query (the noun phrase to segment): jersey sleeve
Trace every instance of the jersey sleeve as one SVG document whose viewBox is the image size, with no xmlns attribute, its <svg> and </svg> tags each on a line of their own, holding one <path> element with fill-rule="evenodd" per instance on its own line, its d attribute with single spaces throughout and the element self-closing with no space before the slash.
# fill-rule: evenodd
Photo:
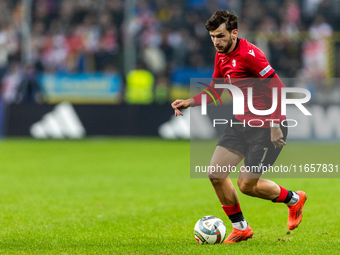
<svg viewBox="0 0 340 255">
<path fill-rule="evenodd" d="M 212 76 L 213 80 L 211 81 L 210 85 L 207 89 L 215 99 L 219 98 L 221 95 L 224 89 L 215 89 L 214 86 L 215 82 L 214 79 L 223 78 L 223 77 L 220 71 L 219 64 L 218 66 L 219 62 L 218 54 L 216 52 L 215 59 L 214 72 Z M 195 104 L 194 102 L 194 106 L 198 106 L 201 105 L 201 98 L 202 94 L 208 94 L 204 91 L 201 92 L 201 93 L 193 97 Z M 207 98 L 207 104 L 208 104 L 214 101 L 213 100 L 209 95 Z"/>
<path fill-rule="evenodd" d="M 244 52 L 245 56 L 244 55 L 245 60 L 244 62 L 247 69 L 249 69 L 254 75 L 262 80 L 263 80 L 271 76 L 275 71 L 271 66 L 268 61 L 264 53 L 258 48 L 254 45 L 249 43 L 248 46 L 247 52 Z"/>
<path fill-rule="evenodd" d="M 284 120 L 286 116 L 285 115 L 281 115 L 281 94 L 282 88 L 286 87 L 284 85 L 277 74 L 273 73 L 274 75 L 273 77 L 269 79 L 269 81 L 266 85 L 272 90 L 273 88 L 277 88 L 277 105 L 276 109 L 271 115 L 271 119 L 274 120 L 273 123 L 280 124 L 280 122 Z"/>
</svg>

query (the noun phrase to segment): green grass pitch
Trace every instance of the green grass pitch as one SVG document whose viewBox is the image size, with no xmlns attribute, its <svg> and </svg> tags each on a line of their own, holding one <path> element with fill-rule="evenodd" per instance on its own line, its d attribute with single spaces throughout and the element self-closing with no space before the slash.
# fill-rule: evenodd
<svg viewBox="0 0 340 255">
<path fill-rule="evenodd" d="M 225 245 L 198 245 L 194 239 L 193 228 L 198 219 L 206 215 L 214 215 L 224 220 L 229 235 L 232 226 L 224 214 L 208 179 L 198 179 L 190 178 L 189 167 L 189 141 L 166 141 L 158 139 L 116 139 L 92 139 L 77 141 L 42 141 L 14 139 L 3 140 L 0 144 L 0 254 L 335 254 L 340 252 L 340 190 L 339 179 L 275 179 L 278 184 L 292 190 L 303 189 L 308 196 L 301 225 L 295 231 L 288 231 L 286 224 L 288 211 L 285 205 L 248 197 L 238 192 L 243 213 L 254 231 L 254 238 L 237 244 Z M 286 146 L 285 153 L 278 158 L 280 162 L 288 162 L 297 155 L 302 158 L 329 163 L 339 164 L 340 144 L 295 143 Z"/>
</svg>

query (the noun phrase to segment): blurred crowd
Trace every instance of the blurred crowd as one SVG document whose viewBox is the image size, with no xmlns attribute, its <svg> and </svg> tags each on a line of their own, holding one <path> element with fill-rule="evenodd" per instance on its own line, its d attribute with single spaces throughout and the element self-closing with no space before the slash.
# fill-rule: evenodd
<svg viewBox="0 0 340 255">
<path fill-rule="evenodd" d="M 31 55 L 24 65 L 21 61 L 21 22 L 23 10 L 22 1 L 13 0 L 9 1 L 0 1 L 0 77 L 2 81 L 1 94 L 6 102 L 39 101 L 39 73 L 68 73 L 91 72 L 120 73 L 124 78 L 124 46 L 129 43 L 136 48 L 137 56 L 136 67 L 149 70 L 155 77 L 157 82 L 171 86 L 171 74 L 179 68 L 211 69 L 215 55 L 209 35 L 205 28 L 205 22 L 217 9 L 235 10 L 239 16 L 239 36 L 253 42 L 264 51 L 270 62 L 281 77 L 329 77 L 340 76 L 340 69 L 335 60 L 340 59 L 339 38 L 333 42 L 332 48 L 333 56 L 329 57 L 329 40 L 335 32 L 340 30 L 340 1 L 334 0 L 208 0 L 171 0 L 137 0 L 133 18 L 128 20 L 124 18 L 127 0 L 34 0 L 32 8 L 31 33 Z M 126 42 L 126 33 L 132 41 Z M 332 73 L 328 68 L 333 65 Z"/>
</svg>

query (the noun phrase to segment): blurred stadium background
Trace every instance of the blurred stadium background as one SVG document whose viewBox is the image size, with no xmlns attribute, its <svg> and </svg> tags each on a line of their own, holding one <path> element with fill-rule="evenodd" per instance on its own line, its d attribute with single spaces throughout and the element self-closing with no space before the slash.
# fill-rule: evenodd
<svg viewBox="0 0 340 255">
<path fill-rule="evenodd" d="M 336 0 L 238 0 L 189 0 L 185 1 L 147 0 L 13 0 L 0 2 L 0 71 L 1 87 L 0 132 L 2 136 L 33 136 L 39 138 L 53 137 L 58 138 L 71 137 L 124 135 L 131 136 L 163 136 L 169 138 L 188 137 L 182 131 L 160 126 L 168 121 L 173 113 L 168 103 L 177 98 L 187 98 L 190 94 L 190 77 L 210 78 L 213 70 L 214 49 L 204 25 L 213 12 L 219 9 L 230 9 L 238 12 L 240 37 L 248 39 L 262 49 L 281 78 L 296 78 L 302 82 L 285 85 L 307 87 L 312 93 L 311 106 L 316 106 L 327 127 L 320 136 L 316 132 L 312 122 L 308 132 L 302 127 L 304 136 L 300 137 L 301 132 L 293 137 L 308 139 L 328 139 L 340 138 L 339 121 L 332 114 L 339 111 L 340 87 L 335 78 L 340 76 L 340 13 L 340 2 Z"/>
<path fill-rule="evenodd" d="M 235 246 L 199 246 L 194 239 L 193 228 L 197 220 L 205 215 L 214 215 L 228 222 L 208 180 L 190 177 L 190 142 L 189 113 L 175 119 L 170 104 L 176 98 L 190 97 L 190 78 L 210 78 L 213 71 L 214 49 L 204 25 L 207 19 L 218 9 L 233 9 L 239 16 L 239 35 L 261 48 L 286 85 L 308 88 L 313 96 L 308 105 L 313 117 L 294 116 L 300 121 L 298 127 L 289 131 L 290 142 L 278 159 L 277 164 L 339 164 L 340 112 L 340 86 L 337 79 L 340 75 L 340 1 L 334 0 L 123 0 L 0 0 L 0 138 L 0 165 L 0 254 L 160 254 L 284 254 L 336 254 L 339 250 L 339 186 L 336 178 L 280 178 L 279 184 L 292 190 L 303 189 L 309 197 L 304 214 L 304 222 L 296 231 L 287 232 L 285 207 L 254 199 L 239 193 L 244 213 L 256 232 L 253 239 Z M 210 124 L 199 123 L 200 129 L 211 128 Z M 231 108 L 231 101 L 223 106 Z"/>
</svg>

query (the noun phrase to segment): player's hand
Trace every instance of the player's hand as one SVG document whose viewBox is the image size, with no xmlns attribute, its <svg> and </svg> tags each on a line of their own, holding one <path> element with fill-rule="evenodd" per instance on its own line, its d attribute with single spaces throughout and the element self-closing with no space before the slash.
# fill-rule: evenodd
<svg viewBox="0 0 340 255">
<path fill-rule="evenodd" d="M 171 105 L 172 107 L 175 111 L 175 116 L 183 116 L 183 113 L 179 110 L 183 109 L 187 109 L 190 105 L 190 99 L 185 100 L 179 99 L 175 100 Z"/>
<path fill-rule="evenodd" d="M 279 148 L 280 148 L 286 145 L 285 141 L 283 139 L 283 134 L 280 128 L 281 127 L 271 127 L 271 140 L 274 145 Z"/>
</svg>

